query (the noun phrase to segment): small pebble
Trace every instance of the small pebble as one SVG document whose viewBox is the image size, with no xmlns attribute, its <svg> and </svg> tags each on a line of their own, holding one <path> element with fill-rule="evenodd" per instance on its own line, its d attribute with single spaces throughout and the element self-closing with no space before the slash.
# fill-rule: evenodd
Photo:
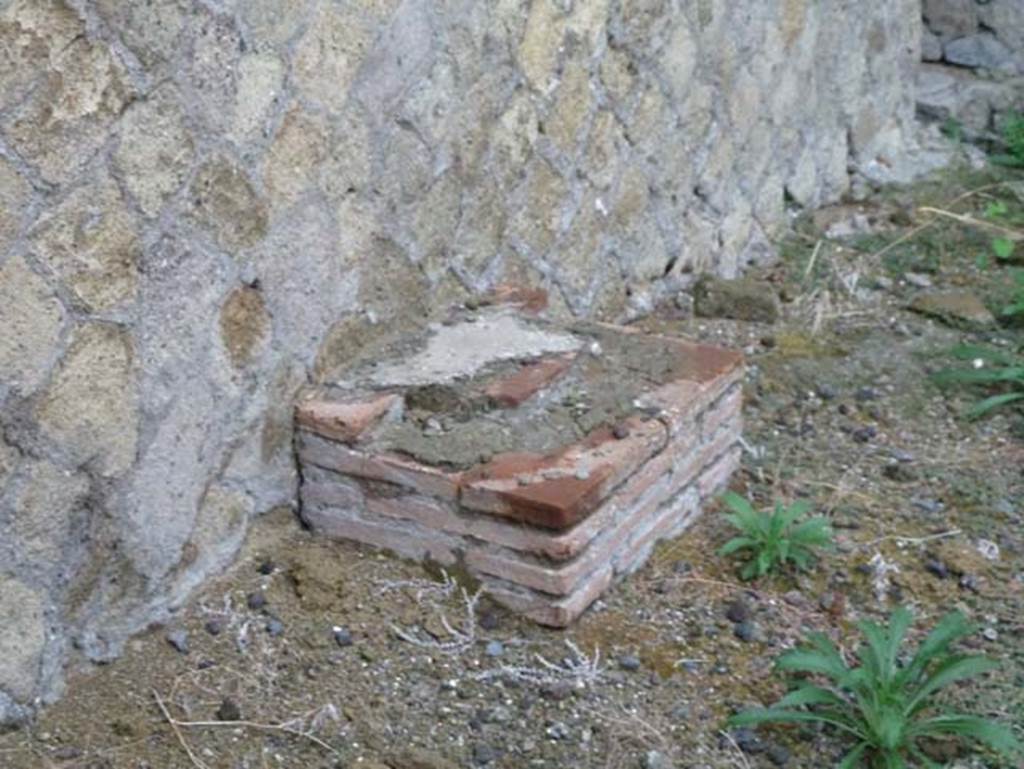
<svg viewBox="0 0 1024 769">
<path fill-rule="evenodd" d="M 735 731 L 732 735 L 733 739 L 741 750 L 745 753 L 752 754 L 756 754 L 764 752 L 767 747 L 762 739 L 752 729 L 742 728 Z"/>
<path fill-rule="evenodd" d="M 504 652 L 504 647 L 501 641 L 493 640 L 488 642 L 485 649 L 486 656 L 495 657 L 501 656 Z"/>
<path fill-rule="evenodd" d="M 945 579 L 949 577 L 949 570 L 945 564 L 941 561 L 933 558 L 926 561 L 925 568 L 929 573 L 940 579 Z"/>
<path fill-rule="evenodd" d="M 635 671 L 639 669 L 641 665 L 641 661 L 637 655 L 631 654 L 621 656 L 618 663 L 622 669 L 628 671 Z"/>
<path fill-rule="evenodd" d="M 277 637 L 283 634 L 285 629 L 284 624 L 278 619 L 272 616 L 267 622 L 265 628 L 268 634 L 273 637 Z"/>
<path fill-rule="evenodd" d="M 276 566 L 274 562 L 270 559 L 262 561 L 258 568 L 259 573 L 266 576 L 272 574 L 275 570 Z"/>
<path fill-rule="evenodd" d="M 546 729 L 546 733 L 549 738 L 556 740 L 563 740 L 568 738 L 570 734 L 570 730 L 568 726 L 562 722 L 555 722 Z"/>
<path fill-rule="evenodd" d="M 990 627 L 986 628 L 982 631 L 982 636 L 987 640 L 991 642 L 997 641 L 999 637 L 998 631 L 995 629 Z"/>
<path fill-rule="evenodd" d="M 343 647 L 347 647 L 353 645 L 353 638 L 349 630 L 340 626 L 336 626 L 332 628 L 333 637 L 338 646 Z"/>
<path fill-rule="evenodd" d="M 959 587 L 970 591 L 974 593 L 978 593 L 980 589 L 978 579 L 975 575 L 965 574 L 959 579 Z"/>
<path fill-rule="evenodd" d="M 891 462 L 883 467 L 883 475 L 889 479 L 898 482 L 911 482 L 917 479 L 917 472 L 906 463 L 898 462 Z"/>
<path fill-rule="evenodd" d="M 863 387 L 858 389 L 855 395 L 856 399 L 863 402 L 876 400 L 879 396 L 879 391 L 872 387 Z"/>
<path fill-rule="evenodd" d="M 259 610 L 265 607 L 267 603 L 267 600 L 265 596 L 260 590 L 249 594 L 247 597 L 246 602 L 249 609 L 254 610 Z"/>
<path fill-rule="evenodd" d="M 617 440 L 621 440 L 626 438 L 630 435 L 630 431 L 627 425 L 621 424 L 616 424 L 613 428 L 613 435 Z"/>
<path fill-rule="evenodd" d="M 224 698 L 221 703 L 216 712 L 216 718 L 220 721 L 225 721 L 232 722 L 241 720 L 241 713 L 238 705 L 232 698 Z"/>
<path fill-rule="evenodd" d="M 877 435 L 877 430 L 872 424 L 855 429 L 852 434 L 855 441 L 862 443 L 867 443 Z"/>
<path fill-rule="evenodd" d="M 499 627 L 500 621 L 497 612 L 491 611 L 486 611 L 480 615 L 478 623 L 481 628 L 485 630 L 494 630 Z"/>
<path fill-rule="evenodd" d="M 667 757 L 661 752 L 654 750 L 650 750 L 645 753 L 641 760 L 640 764 L 642 769 L 670 769 L 671 763 Z"/>
<path fill-rule="evenodd" d="M 817 389 L 817 395 L 821 400 L 826 401 L 834 400 L 838 396 L 838 392 L 835 387 L 829 384 L 821 384 Z"/>
<path fill-rule="evenodd" d="M 749 619 L 751 615 L 751 610 L 749 604 L 742 599 L 737 599 L 729 604 L 726 611 L 726 617 L 731 621 L 735 623 L 741 623 Z"/>
<path fill-rule="evenodd" d="M 744 621 L 735 625 L 734 630 L 734 635 L 742 641 L 747 642 L 758 640 L 759 636 L 759 629 L 755 623 L 751 621 Z"/>
<path fill-rule="evenodd" d="M 572 696 L 573 690 L 570 683 L 563 681 L 553 682 L 542 685 L 540 690 L 542 698 L 553 701 L 562 701 Z"/>
<path fill-rule="evenodd" d="M 223 621 L 219 619 L 210 619 L 203 625 L 206 632 L 212 636 L 217 636 L 221 634 L 223 630 Z"/>
<path fill-rule="evenodd" d="M 493 747 L 485 744 L 478 744 L 473 749 L 473 760 L 475 764 L 481 766 L 489 764 L 497 760 L 500 755 L 499 751 Z"/>
<path fill-rule="evenodd" d="M 174 649 L 183 654 L 189 654 L 189 640 L 187 631 L 180 629 L 173 629 L 166 634 L 166 640 Z"/>
<path fill-rule="evenodd" d="M 786 766 L 790 759 L 790 751 L 782 745 L 774 744 L 769 747 L 767 753 L 767 757 L 775 766 L 782 767 Z"/>
<path fill-rule="evenodd" d="M 577 469 L 575 473 L 575 477 L 579 480 L 585 480 L 589 479 L 590 475 L 590 471 L 586 468 L 581 467 Z"/>
<path fill-rule="evenodd" d="M 903 276 L 907 283 L 919 288 L 930 288 L 933 284 L 931 278 L 924 274 L 911 272 L 906 272 Z"/>
</svg>

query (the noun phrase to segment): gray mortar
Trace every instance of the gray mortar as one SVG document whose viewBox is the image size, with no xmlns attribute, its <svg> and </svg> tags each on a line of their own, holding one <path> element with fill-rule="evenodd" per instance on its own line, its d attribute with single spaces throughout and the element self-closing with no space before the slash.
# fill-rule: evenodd
<svg viewBox="0 0 1024 769">
<path fill-rule="evenodd" d="M 383 422 L 362 446 L 364 451 L 400 453 L 430 465 L 462 470 L 506 452 L 523 452 L 546 455 L 580 439 L 601 426 L 612 427 L 639 410 L 637 399 L 657 386 L 694 374 L 687 358 L 678 355 L 671 340 L 615 332 L 594 324 L 572 323 L 569 335 L 544 321 L 521 319 L 516 323 L 525 333 L 515 338 L 491 337 L 486 353 L 481 348 L 474 351 L 472 368 L 462 365 L 470 358 L 448 348 L 465 342 L 464 329 L 490 329 L 495 312 L 396 340 L 368 354 L 371 362 L 358 364 L 352 372 L 341 370 L 332 377 L 362 389 L 381 381 L 380 390 L 403 392 L 406 407 L 400 419 Z M 560 377 L 517 408 L 501 408 L 483 394 L 489 384 L 517 370 L 523 364 L 566 349 L 578 350 L 571 367 Z M 453 368 L 432 367 L 433 380 L 423 365 L 413 365 L 404 380 L 417 384 L 408 390 L 392 387 L 402 362 L 424 360 L 458 361 Z"/>
</svg>

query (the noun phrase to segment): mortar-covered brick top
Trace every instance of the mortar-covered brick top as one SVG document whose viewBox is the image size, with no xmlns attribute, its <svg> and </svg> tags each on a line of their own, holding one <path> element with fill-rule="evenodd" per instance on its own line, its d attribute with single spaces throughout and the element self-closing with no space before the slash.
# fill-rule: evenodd
<svg viewBox="0 0 1024 769">
<path fill-rule="evenodd" d="M 692 427 L 696 417 L 741 376 L 742 358 L 738 353 L 680 339 L 640 334 L 626 328 L 586 323 L 559 326 L 502 305 L 454 314 L 446 323 L 383 343 L 302 396 L 295 415 L 300 429 L 346 446 L 344 467 L 332 468 L 351 475 L 409 486 L 433 495 L 456 499 L 464 510 L 491 513 L 554 529 L 569 527 L 596 509 L 616 487 L 665 446 L 670 436 Z"/>
</svg>

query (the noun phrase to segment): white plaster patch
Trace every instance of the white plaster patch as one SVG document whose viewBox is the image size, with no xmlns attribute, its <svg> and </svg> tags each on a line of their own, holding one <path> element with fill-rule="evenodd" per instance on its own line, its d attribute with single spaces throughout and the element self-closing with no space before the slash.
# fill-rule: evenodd
<svg viewBox="0 0 1024 769">
<path fill-rule="evenodd" d="M 373 384 L 385 387 L 434 384 L 450 382 L 473 375 L 487 365 L 499 361 L 535 357 L 547 354 L 578 351 L 582 346 L 583 341 L 572 335 L 540 330 L 509 314 L 496 314 L 450 326 L 443 326 L 430 337 L 424 349 L 409 359 L 401 361 L 390 361 L 380 367 L 371 377 Z"/>
</svg>

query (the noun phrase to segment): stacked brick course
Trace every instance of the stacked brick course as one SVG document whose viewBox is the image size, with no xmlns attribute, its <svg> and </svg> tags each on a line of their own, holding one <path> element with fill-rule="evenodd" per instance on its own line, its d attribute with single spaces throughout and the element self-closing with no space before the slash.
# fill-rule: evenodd
<svg viewBox="0 0 1024 769">
<path fill-rule="evenodd" d="M 696 518 L 704 501 L 723 487 L 739 462 L 738 440 L 741 432 L 741 359 L 738 354 L 678 339 L 657 338 L 659 352 L 670 357 L 663 380 L 627 382 L 626 391 L 633 395 L 630 407 L 609 423 L 547 450 L 497 453 L 471 465 L 422 460 L 380 440 L 388 425 L 425 418 L 409 407 L 411 386 L 367 387 L 358 374 L 343 387 L 318 388 L 306 394 L 296 409 L 298 451 L 303 475 L 300 495 L 304 519 L 315 531 L 384 548 L 406 557 L 461 565 L 478 578 L 493 598 L 545 625 L 567 626 L 618 577 L 642 565 L 658 540 L 678 535 Z M 473 371 L 457 373 L 455 389 L 467 397 L 482 392 L 488 419 L 512 430 L 532 412 L 559 410 L 563 393 L 601 389 L 602 382 L 587 378 L 594 358 L 604 354 L 595 338 L 641 347 L 655 338 L 608 326 L 558 330 L 515 316 L 524 328 L 543 328 L 569 350 L 503 359 L 500 339 L 491 360 Z M 480 323 L 477 317 L 454 322 L 446 328 L 455 335 L 461 323 Z M 498 308 L 489 317 L 507 317 L 510 309 Z M 387 360 L 372 366 L 377 372 L 393 364 Z M 443 458 L 445 434 L 436 437 Z M 602 362 L 618 369 L 617 360 Z"/>
</svg>

